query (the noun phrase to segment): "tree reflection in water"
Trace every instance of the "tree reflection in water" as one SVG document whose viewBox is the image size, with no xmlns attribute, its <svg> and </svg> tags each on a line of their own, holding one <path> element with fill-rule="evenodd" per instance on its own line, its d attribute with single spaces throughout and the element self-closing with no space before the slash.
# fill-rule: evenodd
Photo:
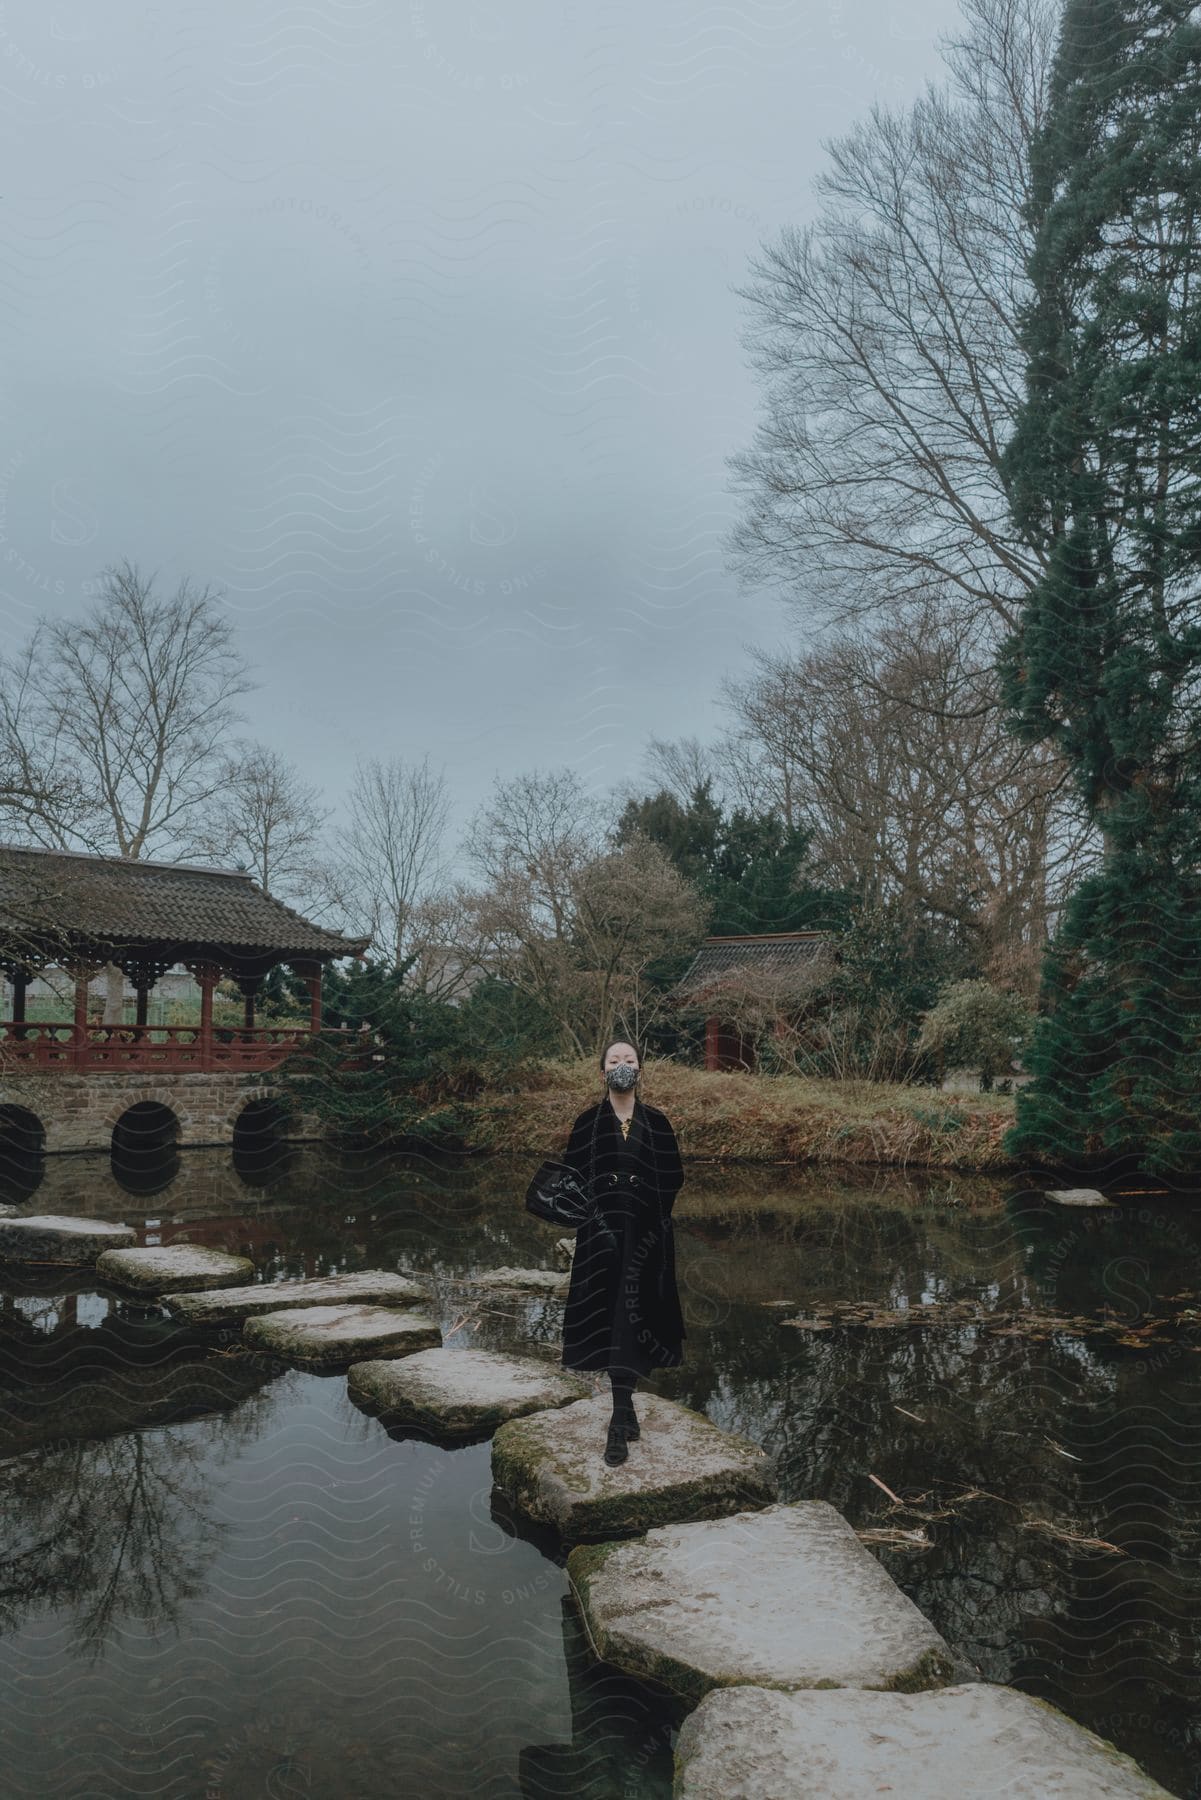
<svg viewBox="0 0 1201 1800">
<path fill-rule="evenodd" d="M 0 1631 L 11 1633 L 37 1615 L 63 1609 L 71 1619 L 70 1652 L 96 1663 L 124 1621 L 137 1621 L 153 1633 L 180 1629 L 184 1606 L 200 1593 L 224 1533 L 209 1517 L 213 1486 L 213 1433 L 226 1456 L 257 1437 L 268 1397 L 246 1390 L 245 1379 L 232 1382 L 193 1364 L 147 1370 L 110 1371 L 108 1378 L 84 1380 L 70 1397 L 53 1396 L 44 1389 L 31 1407 L 26 1397 L 19 1411 L 44 1414 L 39 1425 L 59 1434 L 3 1464 L 4 1536 L 0 1551 Z M 186 1413 L 228 1402 L 241 1389 L 240 1411 L 212 1421 L 203 1445 L 178 1425 L 119 1431 L 117 1422 L 169 1408 Z M 20 1433 L 19 1413 L 12 1412 L 13 1431 Z"/>
<path fill-rule="evenodd" d="M 6 1502 L 9 1542 L 18 1545 L 0 1560 L 0 1626 L 9 1631 L 36 1608 L 70 1607 L 74 1650 L 94 1661 L 103 1656 L 107 1640 L 121 1620 L 137 1620 L 155 1631 L 179 1627 L 182 1606 L 201 1591 L 206 1568 L 216 1550 L 216 1532 L 204 1515 L 205 1482 L 198 1473 L 194 1448 L 169 1430 L 29 1453 L 10 1474 Z"/>
</svg>

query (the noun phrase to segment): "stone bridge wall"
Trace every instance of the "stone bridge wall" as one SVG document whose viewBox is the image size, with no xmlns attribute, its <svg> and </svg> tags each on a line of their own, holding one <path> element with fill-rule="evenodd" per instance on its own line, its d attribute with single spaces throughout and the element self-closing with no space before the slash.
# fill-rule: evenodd
<svg viewBox="0 0 1201 1800">
<path fill-rule="evenodd" d="M 168 1108 L 180 1122 L 179 1146 L 219 1146 L 232 1144 L 235 1123 L 245 1107 L 253 1101 L 274 1098 L 278 1092 L 267 1079 L 238 1073 L 149 1072 L 69 1074 L 56 1071 L 41 1075 L 24 1075 L 12 1080 L 0 1079 L 0 1106 L 18 1106 L 34 1114 L 45 1130 L 45 1152 L 110 1151 L 114 1127 L 129 1108 L 143 1102 L 157 1102 Z M 309 1121 L 303 1121 L 289 1136 L 308 1137 L 316 1135 Z"/>
</svg>

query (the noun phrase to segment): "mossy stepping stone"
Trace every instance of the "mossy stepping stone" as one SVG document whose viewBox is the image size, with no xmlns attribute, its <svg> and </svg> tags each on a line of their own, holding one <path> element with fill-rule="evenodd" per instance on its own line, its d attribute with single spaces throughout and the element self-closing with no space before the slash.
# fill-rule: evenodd
<svg viewBox="0 0 1201 1800">
<path fill-rule="evenodd" d="M 98 1220 L 48 1215 L 36 1215 L 17 1218 L 0 1219 L 0 1261 L 28 1263 L 57 1263 L 83 1266 L 91 1263 L 104 1251 L 137 1245 L 137 1231 L 130 1226 Z"/>
<path fill-rule="evenodd" d="M 560 1409 L 510 1421 L 499 1428 L 493 1442 L 492 1465 L 494 1483 L 515 1510 L 536 1523 L 553 1527 L 567 1540 L 622 1536 L 673 1520 L 709 1518 L 769 1503 L 778 1493 L 774 1461 L 749 1440 L 723 1431 L 701 1414 L 653 1394 L 636 1393 L 635 1404 L 643 1435 L 629 1446 L 628 1461 L 611 1468 L 602 1459 L 613 1402 L 608 1392 Z"/>
<path fill-rule="evenodd" d="M 430 1349 L 397 1361 L 373 1360 L 354 1364 L 348 1372 L 348 1391 L 352 1402 L 366 1410 L 424 1430 L 433 1436 L 482 1435 L 507 1420 L 546 1409 L 558 1408 L 592 1394 L 591 1383 L 549 1362 L 478 1350 Z"/>
<path fill-rule="evenodd" d="M 101 1278 L 118 1286 L 157 1297 L 170 1292 L 232 1286 L 245 1283 L 254 1273 L 254 1263 L 248 1258 L 201 1246 L 189 1245 L 165 1246 L 107 1250 L 97 1258 L 96 1271 Z"/>
<path fill-rule="evenodd" d="M 504 1291 L 516 1291 L 557 1296 L 566 1296 L 570 1282 L 570 1270 L 521 1269 L 504 1266 L 496 1269 L 476 1272 L 461 1278 L 464 1285 Z"/>
<path fill-rule="evenodd" d="M 226 1325 L 282 1309 L 358 1303 L 400 1307 L 427 1303 L 426 1290 L 404 1274 L 382 1270 L 366 1270 L 325 1277 L 264 1283 L 163 1297 L 171 1315 L 193 1325 Z"/>
<path fill-rule="evenodd" d="M 1170 1794 L 1109 1743 L 1075 1723 L 1049 1704 L 1005 1686 L 969 1682 L 919 1694 L 879 1693 L 853 1689 L 785 1693 L 747 1686 L 712 1691 L 683 1722 L 676 1746 L 674 1800 L 830 1800 L 877 1800 L 882 1793 L 920 1800 L 1074 1800 L 1170 1800 Z"/>
<path fill-rule="evenodd" d="M 714 1687 L 744 1684 L 781 1688 L 850 1687 L 914 1691 L 947 1683 L 955 1674 L 950 1649 L 937 1631 L 864 1546 L 842 1514 L 826 1502 L 810 1501 L 653 1530 L 636 1543 L 577 1548 L 567 1559 L 568 1577 L 598 1656 L 630 1675 L 656 1681 L 693 1705 Z"/>
<path fill-rule="evenodd" d="M 270 1352 L 285 1360 L 308 1366 L 339 1366 L 373 1351 L 392 1356 L 440 1345 L 442 1335 L 435 1321 L 421 1314 L 383 1307 L 354 1304 L 283 1309 L 248 1319 L 243 1329 L 243 1340 L 252 1347 Z"/>
</svg>

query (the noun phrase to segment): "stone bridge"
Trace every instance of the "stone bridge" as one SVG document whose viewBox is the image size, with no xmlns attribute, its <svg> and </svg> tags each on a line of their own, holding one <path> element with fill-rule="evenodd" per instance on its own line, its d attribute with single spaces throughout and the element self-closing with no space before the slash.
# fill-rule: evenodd
<svg viewBox="0 0 1201 1800">
<path fill-rule="evenodd" d="M 309 1121 L 287 1121 L 277 1089 L 268 1079 L 232 1072 L 128 1072 L 72 1074 L 57 1071 L 0 1078 L 0 1154 L 6 1146 L 25 1153 L 116 1152 L 123 1148 L 136 1155 L 174 1147 L 231 1146 L 241 1140 L 253 1148 L 268 1133 L 289 1138 L 316 1136 Z"/>
</svg>

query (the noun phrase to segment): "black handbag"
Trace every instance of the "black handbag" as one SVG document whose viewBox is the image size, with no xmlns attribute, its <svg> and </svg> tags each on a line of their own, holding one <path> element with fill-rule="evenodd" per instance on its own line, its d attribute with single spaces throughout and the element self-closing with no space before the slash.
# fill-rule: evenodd
<svg viewBox="0 0 1201 1800">
<path fill-rule="evenodd" d="M 592 1223 L 600 1228 L 602 1237 L 611 1247 L 616 1245 L 616 1236 L 600 1212 L 592 1193 L 596 1158 L 597 1120 L 593 1128 L 589 1162 L 590 1172 L 586 1186 L 574 1168 L 559 1159 L 549 1159 L 542 1164 L 529 1184 L 525 1199 L 526 1209 L 544 1221 L 569 1230 L 576 1230 L 582 1225 Z"/>
<path fill-rule="evenodd" d="M 525 1203 L 527 1210 L 546 1222 L 574 1230 L 595 1216 L 596 1203 L 585 1190 L 575 1170 L 562 1162 L 552 1159 L 543 1163 L 533 1178 L 526 1193 Z"/>
</svg>

